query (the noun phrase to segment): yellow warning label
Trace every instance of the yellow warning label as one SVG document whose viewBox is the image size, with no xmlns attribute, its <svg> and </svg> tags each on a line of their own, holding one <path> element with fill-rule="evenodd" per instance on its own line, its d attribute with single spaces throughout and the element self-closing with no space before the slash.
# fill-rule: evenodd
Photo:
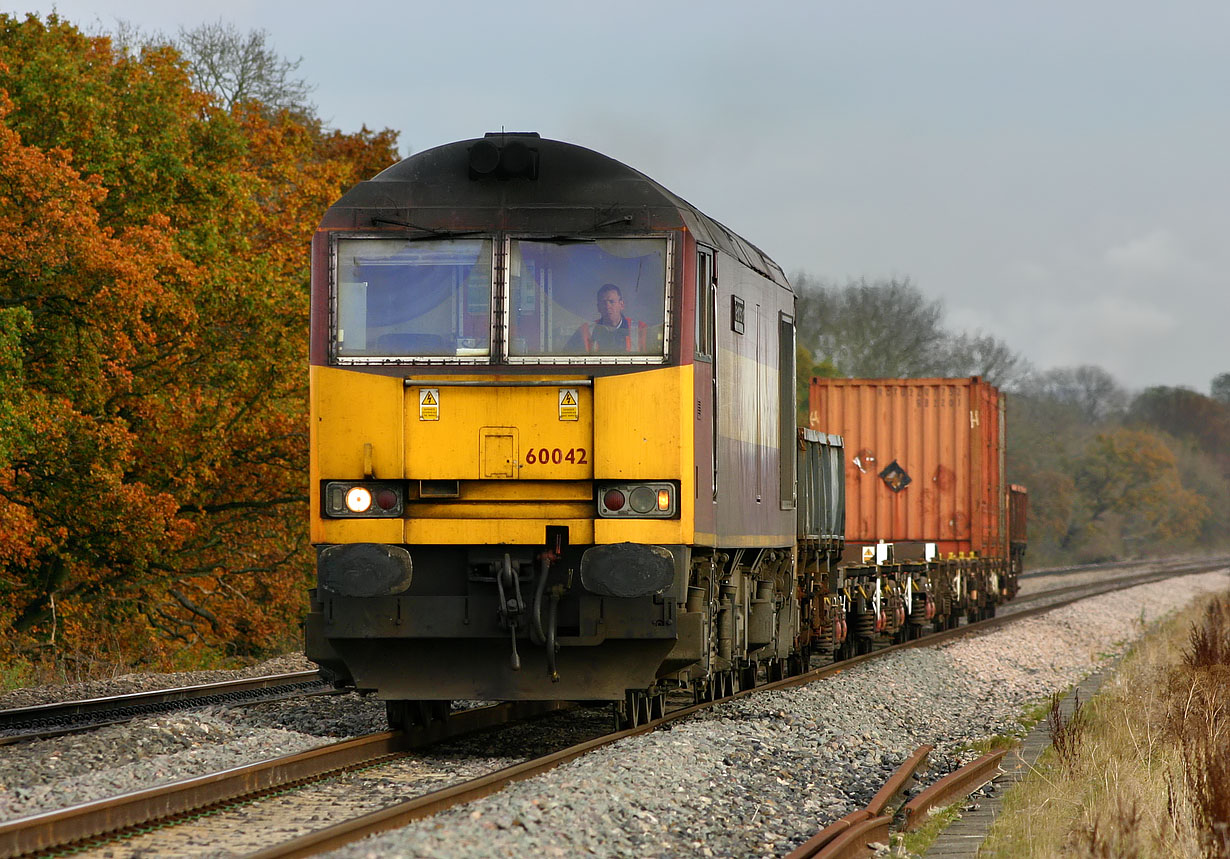
<svg viewBox="0 0 1230 859">
<path fill-rule="evenodd" d="M 439 389 L 420 389 L 419 400 L 419 419 L 422 421 L 439 421 Z"/>
<path fill-rule="evenodd" d="M 577 389 L 559 389 L 559 420 L 564 421 L 579 421 L 579 401 Z"/>
</svg>

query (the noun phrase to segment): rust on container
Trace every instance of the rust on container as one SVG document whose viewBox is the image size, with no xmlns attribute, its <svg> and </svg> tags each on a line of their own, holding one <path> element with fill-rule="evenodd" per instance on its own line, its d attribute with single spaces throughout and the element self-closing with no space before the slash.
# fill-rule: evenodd
<svg viewBox="0 0 1230 859">
<path fill-rule="evenodd" d="M 977 377 L 946 379 L 811 379 L 809 421 L 812 430 L 842 435 L 847 453 L 846 484 L 846 544 L 919 541 L 935 543 L 941 557 L 975 554 L 980 557 L 1007 557 L 1007 499 L 1004 472 L 1004 401 L 997 388 Z"/>
</svg>

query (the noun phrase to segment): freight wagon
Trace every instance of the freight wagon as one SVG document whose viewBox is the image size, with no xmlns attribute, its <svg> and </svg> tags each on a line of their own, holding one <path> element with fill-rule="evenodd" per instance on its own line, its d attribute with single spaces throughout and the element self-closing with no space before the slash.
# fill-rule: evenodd
<svg viewBox="0 0 1230 859">
<path fill-rule="evenodd" d="M 811 379 L 808 419 L 812 426 L 843 435 L 846 446 L 846 563 L 935 562 L 938 569 L 930 589 L 941 622 L 952 626 L 961 607 L 973 618 L 994 614 L 995 605 L 1014 596 L 1023 541 L 1014 555 L 1009 546 L 1009 488 L 1005 479 L 1005 400 L 996 387 L 976 377 L 943 379 Z"/>
</svg>

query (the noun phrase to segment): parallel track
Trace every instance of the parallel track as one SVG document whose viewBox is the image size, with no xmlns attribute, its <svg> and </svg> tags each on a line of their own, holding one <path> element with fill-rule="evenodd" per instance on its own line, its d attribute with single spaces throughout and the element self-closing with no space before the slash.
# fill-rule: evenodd
<svg viewBox="0 0 1230 859">
<path fill-rule="evenodd" d="M 191 686 L 11 709 L 0 710 L 0 745 L 63 734 L 153 715 L 200 706 L 245 704 L 333 692 L 331 685 L 319 671 L 303 671 Z"/>
<path fill-rule="evenodd" d="M 399 734 L 378 734 L 235 770 L 0 825 L 0 857 L 16 856 L 35 851 L 44 851 L 120 829 L 201 809 L 222 801 L 233 801 L 345 769 L 366 766 L 406 749 L 514 719 L 510 709 L 517 705 L 499 705 L 506 713 L 482 725 L 462 726 L 470 711 L 456 714 L 413 740 Z M 1225 560 L 1122 578 L 1107 582 L 1062 588 L 1033 595 L 1028 601 L 1060 597 L 1055 601 L 1029 608 L 1018 605 L 994 618 L 936 633 L 781 680 L 759 685 L 719 700 L 684 707 L 638 727 L 609 734 L 536 759 L 346 821 L 269 848 L 255 855 L 263 857 L 309 856 L 494 793 L 510 783 L 537 775 L 593 750 L 688 717 L 719 703 L 762 691 L 804 685 L 904 648 L 932 646 L 969 635 L 979 634 L 1093 596 L 1145 583 L 1226 568 Z M 194 799 L 187 799 L 195 789 L 203 791 Z M 173 794 L 182 798 L 173 802 L 167 796 Z M 1063 598 L 1076 590 L 1082 594 Z"/>
</svg>

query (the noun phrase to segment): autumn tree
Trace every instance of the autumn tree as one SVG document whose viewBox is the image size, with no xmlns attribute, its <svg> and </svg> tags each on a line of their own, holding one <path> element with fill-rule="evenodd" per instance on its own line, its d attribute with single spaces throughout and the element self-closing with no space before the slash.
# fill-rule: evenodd
<svg viewBox="0 0 1230 859">
<path fill-rule="evenodd" d="M 0 524 L 18 523 L 0 531 L 0 619 L 25 636 L 115 640 L 114 649 L 156 658 L 173 643 L 181 654 L 218 648 L 240 655 L 257 655 L 292 639 L 311 562 L 305 551 L 308 239 L 326 206 L 351 184 L 397 159 L 393 132 L 346 134 L 248 100 L 226 108 L 213 94 L 196 90 L 182 57 L 167 44 L 117 51 L 107 37 L 87 37 L 60 19 L 0 17 L 0 305 L 0 338 L 20 346 L 0 367 L 0 421 L 19 427 L 0 450 Z"/>
<path fill-rule="evenodd" d="M 1119 429 L 1096 435 L 1073 468 L 1073 480 L 1084 501 L 1084 514 L 1069 525 L 1069 539 L 1085 531 L 1099 532 L 1112 540 L 1159 546 L 1180 544 L 1198 534 L 1210 512 L 1200 496 L 1182 486 L 1174 455 L 1159 436 L 1140 430 Z"/>
<path fill-rule="evenodd" d="M 1133 400 L 1127 417 L 1131 422 L 1161 430 L 1176 438 L 1190 440 L 1201 450 L 1216 460 L 1226 478 L 1230 481 L 1230 404 L 1226 404 L 1187 388 L 1156 386 L 1144 390 Z"/>
<path fill-rule="evenodd" d="M 19 429 L 7 442 L 0 480 L 5 519 L 18 525 L 3 538 L 3 601 L 14 629 L 20 634 L 55 616 L 55 598 L 62 592 L 89 599 L 124 570 L 123 591 L 149 573 L 149 564 L 174 548 L 185 535 L 185 523 L 175 522 L 176 499 L 130 473 L 129 464 L 138 457 L 137 435 L 113 403 L 141 389 L 134 368 L 156 355 L 161 347 L 160 328 L 184 330 L 196 321 L 192 308 L 165 285 L 190 274 L 190 268 L 170 247 L 162 217 L 118 232 L 102 225 L 96 206 L 107 194 L 97 182 L 81 179 L 65 150 L 45 152 L 23 144 L 15 131 L 0 124 L 0 302 L 9 323 L 5 339 L 17 348 L 7 356 L 3 396 L 6 421 Z M 132 610 L 121 601 L 104 600 L 93 621 L 122 622 Z M 7 99 L 0 108 L 0 123 L 7 111 Z"/>
</svg>

